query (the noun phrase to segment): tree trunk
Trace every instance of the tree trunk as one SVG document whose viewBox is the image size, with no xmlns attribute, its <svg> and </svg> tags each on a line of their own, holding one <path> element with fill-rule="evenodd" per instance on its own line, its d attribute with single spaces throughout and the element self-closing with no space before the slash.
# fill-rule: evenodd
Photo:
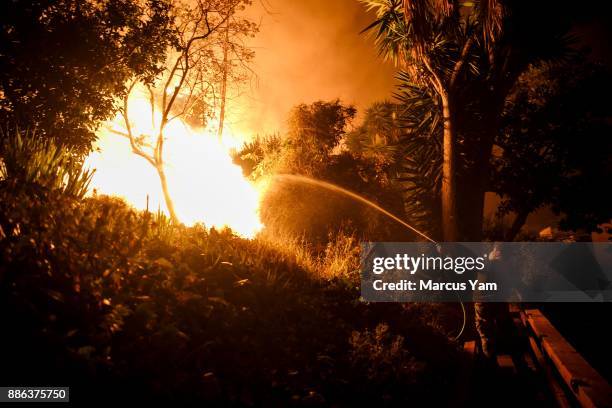
<svg viewBox="0 0 612 408">
<path fill-rule="evenodd" d="M 526 210 L 521 210 L 523 211 L 518 212 L 516 217 L 513 222 L 505 238 L 506 241 L 510 242 L 514 240 L 522 228 L 526 221 L 530 211 Z"/>
<path fill-rule="evenodd" d="M 461 241 L 476 242 L 482 241 L 483 233 L 484 206 L 486 189 L 484 189 L 486 172 L 477 166 L 473 169 L 469 169 L 464 175 L 464 179 L 458 181 L 457 185 L 458 195 L 461 199 L 457 205 L 457 211 L 461 216 L 460 231 Z"/>
<path fill-rule="evenodd" d="M 444 124 L 443 129 L 443 152 L 442 179 L 441 198 L 442 226 L 443 240 L 447 242 L 458 241 L 459 238 L 457 222 L 456 189 L 456 173 L 455 150 L 456 138 L 452 114 L 451 105 L 448 95 L 441 95 L 443 119 Z"/>
<path fill-rule="evenodd" d="M 227 81 L 229 66 L 228 68 L 229 36 L 229 22 L 227 25 L 225 32 L 224 52 L 223 65 L 223 69 L 221 95 L 218 132 L 218 139 L 220 143 L 222 140 L 226 106 Z"/>
<path fill-rule="evenodd" d="M 168 185 L 164 169 L 163 170 L 163 164 L 156 167 L 161 184 L 162 191 L 164 196 L 164 198 L 171 220 L 175 223 L 179 222 L 170 193 L 169 192 Z"/>
<path fill-rule="evenodd" d="M 462 179 L 457 181 L 457 194 L 460 199 L 457 205 L 457 212 L 461 214 L 460 235 L 462 241 L 479 242 L 483 240 L 483 224 L 486 192 L 489 190 L 492 143 L 493 139 L 490 135 L 494 134 L 494 128 L 485 128 L 483 134 L 486 135 L 475 142 L 471 151 L 472 156 L 467 159 L 472 164 L 462 172 Z"/>
</svg>

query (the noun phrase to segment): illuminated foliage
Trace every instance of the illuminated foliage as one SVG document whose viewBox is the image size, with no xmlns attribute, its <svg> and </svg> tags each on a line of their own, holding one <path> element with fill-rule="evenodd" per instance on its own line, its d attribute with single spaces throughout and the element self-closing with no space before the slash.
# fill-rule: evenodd
<svg viewBox="0 0 612 408">
<path fill-rule="evenodd" d="M 37 129 L 38 134 L 53 138 L 83 154 L 88 152 L 95 137 L 94 133 L 101 120 L 108 119 L 115 109 L 115 97 L 125 94 L 127 80 L 136 77 L 151 80 L 162 70 L 167 48 L 175 39 L 171 29 L 170 3 L 164 0 L 149 0 L 142 2 L 122 0 L 87 1 L 57 0 L 25 1 L 4 1 L 0 7 L 0 119 L 5 126 Z"/>
<path fill-rule="evenodd" d="M 304 236 L 307 241 L 321 244 L 328 243 L 330 231 L 339 229 L 370 239 L 412 239 L 413 235 L 379 213 L 342 195 L 314 186 L 277 182 L 273 176 L 277 174 L 293 174 L 304 175 L 332 182 L 374 201 L 395 214 L 403 216 L 404 212 L 400 190 L 389 180 L 384 163 L 347 151 L 345 145 L 348 129 L 356 112 L 353 107 L 344 105 L 338 100 L 328 102 L 319 101 L 309 105 L 301 104 L 294 108 L 290 114 L 288 123 L 289 129 L 285 136 L 264 137 L 256 139 L 237 154 L 237 160 L 252 178 L 272 182 L 262 199 L 261 212 L 262 221 L 266 229 L 282 235 Z"/>
<path fill-rule="evenodd" d="M 3 153 L 0 163 L 0 180 L 11 185 L 27 187 L 37 186 L 54 191 L 59 191 L 72 197 L 83 198 L 87 192 L 89 184 L 93 175 L 93 171 L 83 168 L 82 164 L 69 149 L 56 143 L 52 140 L 45 140 L 33 132 L 22 132 L 16 131 L 3 139 L 4 145 L 2 149 Z"/>
</svg>

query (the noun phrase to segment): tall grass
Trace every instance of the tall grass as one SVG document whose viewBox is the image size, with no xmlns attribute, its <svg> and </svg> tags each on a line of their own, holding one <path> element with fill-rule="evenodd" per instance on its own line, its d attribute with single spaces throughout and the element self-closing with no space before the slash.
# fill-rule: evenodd
<svg viewBox="0 0 612 408">
<path fill-rule="evenodd" d="M 359 281 L 359 261 L 360 249 L 359 242 L 355 235 L 346 233 L 341 231 L 336 233 L 330 234 L 326 245 L 317 245 L 310 243 L 303 237 L 296 237 L 287 233 L 279 235 L 277 231 L 273 233 L 264 232 L 257 237 L 263 244 L 294 259 L 295 262 L 315 279 L 330 280 L 340 279 L 355 283 Z"/>
</svg>

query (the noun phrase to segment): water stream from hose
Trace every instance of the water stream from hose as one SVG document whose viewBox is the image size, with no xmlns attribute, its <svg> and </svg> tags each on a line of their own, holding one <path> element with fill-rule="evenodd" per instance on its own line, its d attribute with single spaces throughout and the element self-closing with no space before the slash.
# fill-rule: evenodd
<svg viewBox="0 0 612 408">
<path fill-rule="evenodd" d="M 335 184 L 305 176 L 301 175 L 285 174 L 279 174 L 272 177 L 277 180 L 311 185 L 320 187 L 334 192 L 339 193 L 364 204 L 376 210 L 402 225 L 421 237 L 432 243 L 436 244 L 439 243 L 423 232 L 414 227 L 395 215 L 380 206 L 374 202 L 352 191 L 339 186 Z M 452 340 L 457 341 L 463 334 L 466 324 L 466 311 L 464 303 L 458 298 L 459 303 L 461 307 L 463 316 L 463 323 L 458 333 Z"/>
<path fill-rule="evenodd" d="M 275 179 L 293 182 L 308 184 L 321 187 L 342 194 L 360 202 L 378 211 L 407 228 L 421 237 L 433 243 L 437 243 L 436 241 L 424 233 L 390 212 L 381 207 L 377 204 L 354 192 L 339 186 L 335 184 L 301 175 L 283 174 L 273 176 Z"/>
</svg>

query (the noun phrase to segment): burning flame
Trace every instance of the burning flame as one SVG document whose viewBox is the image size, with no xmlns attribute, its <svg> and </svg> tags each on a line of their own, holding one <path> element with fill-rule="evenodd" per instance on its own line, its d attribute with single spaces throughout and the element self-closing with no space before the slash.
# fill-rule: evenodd
<svg viewBox="0 0 612 408">
<path fill-rule="evenodd" d="M 262 227 L 259 217 L 260 194 L 257 188 L 243 176 L 241 168 L 232 162 L 228 146 L 237 143 L 235 138 L 224 132 L 223 144 L 212 130 L 195 130 L 176 117 L 165 127 L 164 164 L 170 192 L 178 218 L 187 225 L 202 223 L 208 227 L 222 228 L 229 227 L 240 236 L 252 238 Z M 92 191 L 121 197 L 134 207 L 143 210 L 148 207 L 152 211 L 159 209 L 167 213 L 158 175 L 154 167 L 143 158 L 132 153 L 128 139 L 113 132 L 126 132 L 122 115 L 118 114 L 98 135 L 97 149 L 88 157 L 86 165 L 96 169 L 91 185 Z M 155 142 L 150 136 L 155 134 L 160 120 L 158 112 L 153 113 L 149 101 L 142 90 L 136 90 L 129 102 L 129 117 L 134 135 L 145 135 L 149 143 Z"/>
</svg>

